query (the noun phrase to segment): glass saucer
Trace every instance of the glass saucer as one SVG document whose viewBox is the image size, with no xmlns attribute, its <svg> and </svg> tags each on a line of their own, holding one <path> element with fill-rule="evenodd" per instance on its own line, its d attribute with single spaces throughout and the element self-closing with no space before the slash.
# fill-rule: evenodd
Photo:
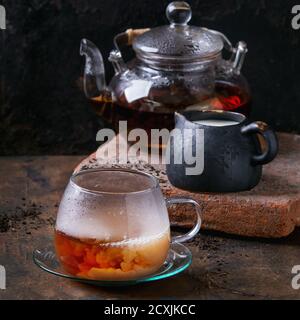
<svg viewBox="0 0 300 320">
<path fill-rule="evenodd" d="M 192 261 L 192 255 L 189 249 L 183 245 L 178 243 L 172 243 L 166 260 L 162 267 L 154 273 L 146 277 L 136 279 L 132 280 L 120 281 L 97 280 L 87 279 L 71 275 L 65 272 L 57 258 L 53 247 L 42 249 L 36 249 L 33 253 L 33 260 L 35 264 L 43 270 L 57 276 L 73 280 L 84 283 L 100 286 L 124 286 L 155 281 L 168 278 L 177 275 L 189 267 Z"/>
</svg>

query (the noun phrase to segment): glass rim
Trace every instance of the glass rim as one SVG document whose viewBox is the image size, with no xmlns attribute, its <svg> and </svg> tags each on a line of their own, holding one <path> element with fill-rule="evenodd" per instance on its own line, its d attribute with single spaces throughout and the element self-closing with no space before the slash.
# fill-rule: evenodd
<svg viewBox="0 0 300 320">
<path fill-rule="evenodd" d="M 75 187 L 81 191 L 82 192 L 97 195 L 127 195 L 140 194 L 153 191 L 159 187 L 159 183 L 157 178 L 150 174 L 139 170 L 118 168 L 97 168 L 93 169 L 88 169 L 80 171 L 74 174 L 70 177 L 70 181 L 71 185 Z M 153 185 L 142 190 L 136 191 L 118 192 L 102 191 L 94 190 L 91 188 L 86 188 L 81 186 L 75 181 L 76 177 L 84 175 L 90 173 L 98 173 L 100 172 L 121 172 L 134 174 L 139 175 L 141 175 L 153 181 Z"/>
</svg>

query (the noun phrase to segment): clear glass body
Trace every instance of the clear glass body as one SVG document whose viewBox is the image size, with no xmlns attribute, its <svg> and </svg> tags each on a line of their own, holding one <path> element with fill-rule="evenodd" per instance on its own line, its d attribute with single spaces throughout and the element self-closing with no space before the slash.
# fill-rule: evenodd
<svg viewBox="0 0 300 320">
<path fill-rule="evenodd" d="M 107 281 L 123 281 L 141 278 L 154 273 L 163 265 L 168 254 L 171 241 L 170 233 L 170 225 L 167 206 L 179 203 L 191 204 L 195 206 L 197 217 L 197 221 L 193 229 L 186 234 L 174 237 L 172 241 L 177 243 L 184 242 L 194 237 L 200 229 L 201 223 L 199 204 L 191 199 L 180 198 L 165 200 L 163 196 L 157 180 L 153 176 L 139 171 L 116 169 L 96 169 L 84 171 L 72 176 L 63 196 L 58 212 L 55 230 L 55 243 L 57 255 L 64 269 L 70 274 L 82 278 Z"/>
<path fill-rule="evenodd" d="M 163 264 L 168 253 L 170 242 L 170 226 L 166 204 L 156 180 L 147 174 L 127 171 L 105 170 L 91 170 L 72 177 L 63 197 L 58 213 L 55 231 L 55 243 L 58 256 L 65 269 L 70 273 L 82 277 L 106 280 L 125 280 L 137 278 L 153 273 Z"/>
<path fill-rule="evenodd" d="M 97 114 L 109 123 L 117 130 L 119 121 L 124 120 L 128 121 L 128 129 L 143 128 L 149 133 L 151 129 L 161 129 L 166 128 L 170 130 L 174 129 L 174 112 L 190 109 L 205 110 L 223 110 L 239 112 L 248 116 L 251 108 L 251 100 L 249 88 L 247 82 L 243 76 L 230 71 L 229 66 L 220 61 L 198 66 L 188 65 L 188 68 L 179 70 L 155 69 L 136 59 L 129 64 L 127 69 L 116 74 L 109 85 L 109 89 L 99 96 L 91 99 L 92 104 Z"/>
<path fill-rule="evenodd" d="M 110 85 L 114 101 L 123 107 L 140 110 L 145 112 L 164 113 L 168 113 L 183 109 L 188 106 L 196 104 L 197 102 L 205 100 L 213 94 L 215 88 L 214 83 L 216 77 L 215 72 L 215 64 L 211 63 L 193 68 L 193 64 L 170 69 L 162 67 L 158 69 L 154 68 L 139 60 L 135 59 L 130 68 L 124 72 L 115 75 Z"/>
</svg>

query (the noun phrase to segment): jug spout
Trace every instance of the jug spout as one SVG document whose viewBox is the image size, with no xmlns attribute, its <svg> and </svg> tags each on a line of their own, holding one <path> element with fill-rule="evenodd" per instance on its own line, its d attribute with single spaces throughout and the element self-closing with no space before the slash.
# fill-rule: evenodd
<svg viewBox="0 0 300 320">
<path fill-rule="evenodd" d="M 80 47 L 80 55 L 85 57 L 85 67 L 84 72 L 83 83 L 85 95 L 89 98 L 94 98 L 99 96 L 106 90 L 105 71 L 102 54 L 95 44 L 90 41 L 86 39 L 82 39 Z"/>
<path fill-rule="evenodd" d="M 185 128 L 187 121 L 187 120 L 186 116 L 181 113 L 177 112 L 175 112 L 175 127 L 181 129 Z"/>
</svg>

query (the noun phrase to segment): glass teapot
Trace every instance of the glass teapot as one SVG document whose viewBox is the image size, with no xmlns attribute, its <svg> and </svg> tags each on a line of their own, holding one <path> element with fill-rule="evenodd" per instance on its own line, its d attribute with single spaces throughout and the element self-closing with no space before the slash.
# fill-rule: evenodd
<svg viewBox="0 0 300 320">
<path fill-rule="evenodd" d="M 247 43 L 240 41 L 235 48 L 224 34 L 206 28 L 187 25 L 193 15 L 190 6 L 185 2 L 172 2 L 167 7 L 166 14 L 170 24 L 150 29 L 129 30 L 115 36 L 114 41 L 115 49 L 109 54 L 109 60 L 113 65 L 115 73 L 109 85 L 106 85 L 103 58 L 98 48 L 90 41 L 82 38 L 80 52 L 86 59 L 83 81 L 85 94 L 90 100 L 99 115 L 117 129 L 119 120 L 128 120 L 128 129 L 141 128 L 146 130 L 166 128 L 170 130 L 174 127 L 174 111 L 222 109 L 238 112 L 248 115 L 251 101 L 247 82 L 241 74 L 241 70 L 247 50 Z M 132 46 L 136 58 L 126 63 L 122 56 L 122 50 L 127 46 Z M 222 54 L 223 48 L 229 51 L 231 57 L 227 60 L 223 59 Z"/>
</svg>

